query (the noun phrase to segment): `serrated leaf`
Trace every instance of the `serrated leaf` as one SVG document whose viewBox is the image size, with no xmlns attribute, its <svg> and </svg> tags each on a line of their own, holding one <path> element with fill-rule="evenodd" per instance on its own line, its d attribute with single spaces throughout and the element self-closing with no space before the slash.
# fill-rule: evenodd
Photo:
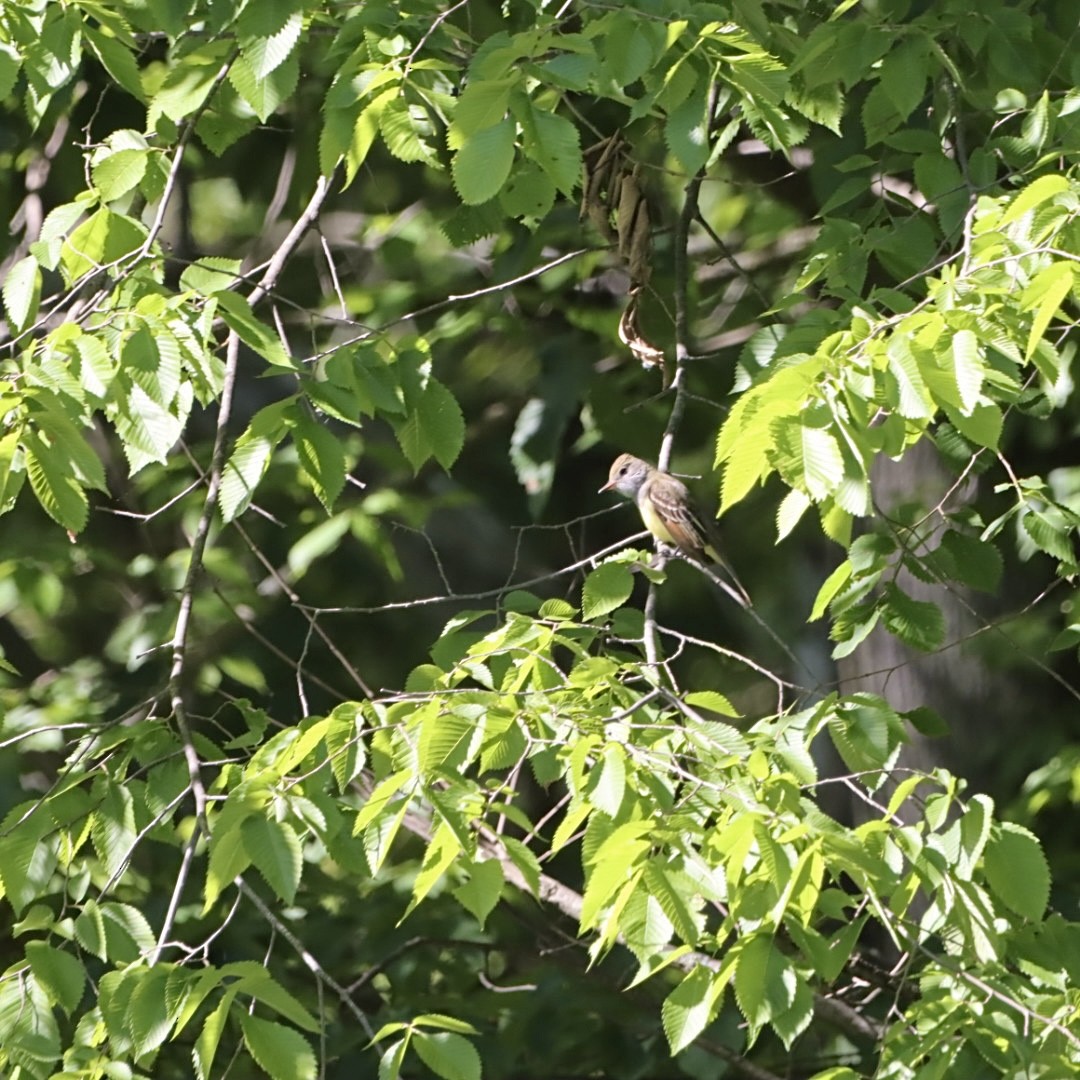
<svg viewBox="0 0 1080 1080">
<path fill-rule="evenodd" d="M 797 977 L 789 959 L 781 952 L 770 933 L 759 933 L 745 941 L 739 952 L 734 981 L 736 1000 L 753 1034 L 774 1017 L 786 1012 L 794 1002 L 797 983 Z"/>
<path fill-rule="evenodd" d="M 296 1031 L 277 1022 L 265 1020 L 245 1013 L 241 1018 L 244 1041 L 255 1062 L 274 1080 L 315 1080 L 318 1074 L 316 1058 L 308 1042 Z"/>
<path fill-rule="evenodd" d="M 969 416 L 979 402 L 986 369 L 975 334 L 969 330 L 960 330 L 953 337 L 951 347 L 953 364 L 962 412 Z"/>
<path fill-rule="evenodd" d="M 981 403 L 974 407 L 970 416 L 965 416 L 957 410 L 945 405 L 945 412 L 952 424 L 964 437 L 981 446 L 996 450 L 998 446 L 1003 427 L 1003 416 L 999 406 L 988 403 Z"/>
<path fill-rule="evenodd" d="M 288 59 L 299 40 L 303 25 L 303 15 L 297 10 L 287 16 L 282 24 L 272 33 L 267 36 L 241 36 L 240 42 L 241 58 L 249 65 L 255 80 L 265 80 Z M 247 5 L 238 23 L 238 28 L 243 35 L 243 20 L 248 13 L 263 12 L 268 5 L 266 0 Z"/>
<path fill-rule="evenodd" d="M 461 844 L 454 832 L 444 819 L 439 825 L 426 849 L 420 869 L 415 878 L 410 902 L 403 916 L 402 921 L 421 903 L 435 885 L 439 882 L 462 853 Z"/>
<path fill-rule="evenodd" d="M 740 713 L 724 695 L 715 691 L 700 691 L 687 694 L 684 699 L 686 704 L 694 708 L 707 710 L 731 717 L 740 717 Z"/>
<path fill-rule="evenodd" d="M 150 152 L 146 149 L 125 148 L 118 150 L 99 161 L 92 169 L 92 179 L 103 200 L 109 202 L 121 197 L 139 184 L 146 172 Z"/>
<path fill-rule="evenodd" d="M 936 650 L 944 640 L 945 632 L 944 616 L 939 606 L 932 602 L 915 600 L 891 582 L 887 587 L 881 607 L 883 623 L 893 634 L 906 644 L 926 652 Z"/>
<path fill-rule="evenodd" d="M 124 1009 L 126 1025 L 132 1036 L 135 1054 L 140 1057 L 157 1049 L 168 1036 L 173 1024 L 165 997 L 165 986 L 170 973 L 164 968 L 158 967 L 139 972 Z"/>
<path fill-rule="evenodd" d="M 59 525 L 73 533 L 81 532 L 88 519 L 88 500 L 85 492 L 74 477 L 63 454 L 55 447 L 47 444 L 32 431 L 24 430 L 21 438 L 26 471 L 33 491 L 41 506 Z"/>
<path fill-rule="evenodd" d="M 232 521 L 247 508 L 258 485 L 265 473 L 274 450 L 287 433 L 292 403 L 292 398 L 265 407 L 257 413 L 239 440 L 223 471 L 219 501 L 223 520 L 227 522 Z"/>
<path fill-rule="evenodd" d="M 396 428 L 396 435 L 404 453 L 415 471 L 430 457 L 434 456 L 442 467 L 448 470 L 459 454 L 464 443 L 465 431 L 464 417 L 456 400 L 448 389 L 434 378 L 430 378 L 418 397 L 409 402 L 411 410 L 406 420 Z"/>
<path fill-rule="evenodd" d="M 117 263 L 140 248 L 146 237 L 146 227 L 135 220 L 102 207 L 74 229 L 61 248 L 60 262 L 68 281 L 73 283 L 83 275 L 102 266 Z"/>
<path fill-rule="evenodd" d="M 85 969 L 77 957 L 65 950 L 57 948 L 41 941 L 29 941 L 26 946 L 25 952 L 34 976 L 50 998 L 70 1016 L 78 1006 L 82 999 L 87 978 Z"/>
<path fill-rule="evenodd" d="M 257 56 L 240 55 L 230 69 L 229 79 L 236 92 L 251 108 L 263 123 L 283 104 L 288 101 L 295 91 L 299 76 L 299 65 L 296 56 L 287 56 L 270 74 L 263 76 L 257 74 L 256 65 L 266 60 Z"/>
<path fill-rule="evenodd" d="M 626 793 L 626 764 L 625 751 L 618 744 L 611 744 L 606 747 L 596 766 L 590 774 L 586 792 L 587 796 L 594 805 L 612 818 L 616 818 Z"/>
<path fill-rule="evenodd" d="M 224 290 L 215 294 L 223 319 L 231 330 L 235 331 L 242 341 L 269 362 L 276 366 L 292 369 L 294 365 L 284 348 L 277 334 L 258 320 L 246 298 L 232 291 Z"/>
<path fill-rule="evenodd" d="M 998 224 L 998 228 L 1004 228 L 1018 220 L 1033 209 L 1057 195 L 1068 191 L 1070 186 L 1068 178 L 1060 173 L 1050 173 L 1036 179 L 1017 194 L 1009 204 Z"/>
<path fill-rule="evenodd" d="M 932 400 L 917 361 L 905 336 L 898 333 L 891 336 L 887 349 L 890 370 L 895 377 L 899 388 L 899 398 L 895 404 L 900 415 L 908 419 L 930 419 L 934 411 Z"/>
<path fill-rule="evenodd" d="M 845 560 L 829 576 L 818 591 L 809 620 L 815 621 L 823 616 L 830 603 L 843 586 L 848 582 L 852 575 L 853 569 L 851 563 Z"/>
<path fill-rule="evenodd" d="M 451 1032 L 418 1032 L 413 1037 L 412 1044 L 421 1060 L 437 1075 L 446 1080 L 481 1080 L 481 1058 L 472 1043 L 461 1035 Z"/>
<path fill-rule="evenodd" d="M 7 273 L 4 280 L 2 292 L 4 304 L 10 326 L 15 332 L 21 332 L 35 319 L 40 301 L 42 282 L 40 266 L 34 256 L 27 256 L 14 264 Z"/>
<path fill-rule="evenodd" d="M 133 799 L 129 789 L 120 784 L 106 782 L 95 786 L 95 795 L 100 804 L 92 819 L 91 836 L 94 848 L 108 875 L 113 879 L 122 871 L 134 847 L 137 835 L 135 823 Z"/>
<path fill-rule="evenodd" d="M 1040 511 L 1031 510 L 1021 518 L 1023 527 L 1038 549 L 1070 565 L 1076 564 L 1076 557 L 1069 529 L 1060 518 Z"/>
<path fill-rule="evenodd" d="M 281 822 L 259 815 L 252 815 L 244 820 L 242 825 L 243 847 L 249 859 L 280 899 L 291 904 L 295 896 L 302 872 L 302 854 L 300 842 L 293 828 L 286 822 Z"/>
<path fill-rule="evenodd" d="M 455 186 L 463 202 L 468 205 L 479 205 L 493 198 L 499 193 L 509 176 L 514 159 L 516 126 L 513 120 L 506 118 L 494 125 L 477 131 L 467 137 L 453 159 L 452 174 Z"/>
<path fill-rule="evenodd" d="M 706 114 L 708 85 L 703 80 L 696 90 L 667 116 L 664 127 L 665 142 L 688 176 L 694 176 L 707 162 L 710 152 L 708 133 L 709 129 L 709 118 Z"/>
<path fill-rule="evenodd" d="M 1072 265 L 1061 260 L 1040 271 L 1024 291 L 1023 304 L 1025 308 L 1036 307 L 1025 350 L 1025 360 L 1030 360 L 1054 316 L 1058 313 L 1062 303 L 1071 292 L 1076 280 Z"/>
<path fill-rule="evenodd" d="M 426 112 L 419 106 L 412 106 L 398 93 L 386 100 L 379 112 L 379 129 L 387 148 L 393 156 L 404 162 L 426 162 L 433 166 L 438 164 L 437 156 L 426 140 L 430 132 L 430 124 Z"/>
<path fill-rule="evenodd" d="M 345 485 L 346 473 L 345 451 L 340 441 L 321 424 L 301 413 L 296 419 L 292 434 L 301 467 L 311 480 L 316 494 L 329 514 Z"/>
<path fill-rule="evenodd" d="M 451 149 L 455 148 L 468 136 L 497 124 L 505 117 L 509 104 L 511 90 L 519 84 L 522 75 L 516 72 L 499 79 L 470 79 L 456 104 L 451 132 Z"/>
<path fill-rule="evenodd" d="M 227 990 L 217 1006 L 207 1017 L 193 1047 L 192 1054 L 197 1080 L 210 1080 L 212 1073 L 212 1067 L 235 993 Z"/>
<path fill-rule="evenodd" d="M 628 600 L 633 590 L 634 579 L 630 568 L 624 563 L 608 562 L 589 573 L 585 580 L 582 592 L 582 617 L 587 621 L 603 616 L 621 606 Z"/>
<path fill-rule="evenodd" d="M 644 883 L 650 895 L 654 897 L 683 942 L 692 946 L 697 945 L 700 929 L 692 905 L 696 889 L 689 878 L 683 877 L 681 882 L 653 859 L 644 866 Z M 680 890 L 680 883 L 685 891 Z"/>
<path fill-rule="evenodd" d="M 1049 900 L 1051 880 L 1048 865 L 1038 838 L 1023 826 L 1004 821 L 995 827 L 985 848 L 984 863 L 987 880 L 992 890 L 1011 910 L 1028 919 L 1037 921 L 1042 918 Z"/>
<path fill-rule="evenodd" d="M 661 1011 L 664 1030 L 672 1055 L 677 1054 L 693 1043 L 713 1019 L 718 1009 L 720 999 L 727 980 L 722 981 L 705 967 L 701 965 L 694 968 L 668 996 L 663 1003 Z"/>
<path fill-rule="evenodd" d="M 801 447 L 805 481 L 808 493 L 813 500 L 819 501 L 834 491 L 843 479 L 844 463 L 837 439 L 828 431 L 818 428 L 800 426 Z"/>
<path fill-rule="evenodd" d="M 469 877 L 468 881 L 454 890 L 454 896 L 462 906 L 474 916 L 483 929 L 491 912 L 499 902 L 504 882 L 504 876 L 501 864 L 497 859 L 492 858 L 485 861 L 471 863 L 468 869 Z"/>
<path fill-rule="evenodd" d="M 553 207 L 556 195 L 556 188 L 550 177 L 538 167 L 530 164 L 516 168 L 499 193 L 499 202 L 506 214 L 515 218 L 543 218 Z"/>
<path fill-rule="evenodd" d="M 941 548 L 946 557 L 946 572 L 949 577 L 973 588 L 988 592 L 996 591 L 1003 572 L 1003 562 L 1001 554 L 992 542 L 949 530 L 942 537 Z"/>
<path fill-rule="evenodd" d="M 567 118 L 529 105 L 528 122 L 523 125 L 523 146 L 525 153 L 547 173 L 559 191 L 566 195 L 571 195 L 581 179 L 582 161 L 578 128 Z"/>
</svg>

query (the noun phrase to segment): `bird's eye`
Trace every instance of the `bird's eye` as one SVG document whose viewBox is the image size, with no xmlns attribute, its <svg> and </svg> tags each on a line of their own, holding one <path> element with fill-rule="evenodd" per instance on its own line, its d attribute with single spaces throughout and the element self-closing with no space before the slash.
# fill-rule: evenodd
<svg viewBox="0 0 1080 1080">
<path fill-rule="evenodd" d="M 629 465 L 624 465 L 620 468 L 619 473 L 621 475 L 625 475 L 629 470 Z"/>
</svg>

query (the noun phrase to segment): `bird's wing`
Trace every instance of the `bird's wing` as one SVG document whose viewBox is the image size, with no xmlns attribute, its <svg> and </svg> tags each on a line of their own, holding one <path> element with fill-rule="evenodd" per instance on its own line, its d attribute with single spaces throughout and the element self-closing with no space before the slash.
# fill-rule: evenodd
<svg viewBox="0 0 1080 1080">
<path fill-rule="evenodd" d="M 704 552 L 708 546 L 707 532 L 700 519 L 691 507 L 689 493 L 685 486 L 674 477 L 664 476 L 662 482 L 651 482 L 648 491 L 643 493 L 651 503 L 674 544 L 688 553 Z"/>
</svg>

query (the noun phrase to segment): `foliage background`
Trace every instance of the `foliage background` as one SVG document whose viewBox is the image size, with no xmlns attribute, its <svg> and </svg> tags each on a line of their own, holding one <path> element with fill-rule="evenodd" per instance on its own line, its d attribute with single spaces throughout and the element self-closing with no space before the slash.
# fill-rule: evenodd
<svg viewBox="0 0 1080 1080">
<path fill-rule="evenodd" d="M 486 1076 L 1072 1076 L 1078 1053 L 1077 691 L 1075 398 L 1077 26 L 1071 3 L 932 2 L 550 4 L 38 2 L 0 4 L 5 344 L 0 643 L 3 647 L 0 1056 L 17 1076 L 348 1074 Z M 682 559 L 650 572 L 621 550 L 637 519 L 594 493 L 622 449 L 670 464 L 723 509 L 724 548 L 755 601 L 743 612 Z"/>
</svg>

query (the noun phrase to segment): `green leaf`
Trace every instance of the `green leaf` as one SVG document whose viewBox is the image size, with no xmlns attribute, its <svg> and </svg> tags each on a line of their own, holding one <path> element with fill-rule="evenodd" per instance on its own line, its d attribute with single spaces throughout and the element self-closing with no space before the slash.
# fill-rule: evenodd
<svg viewBox="0 0 1080 1080">
<path fill-rule="evenodd" d="M 87 522 L 89 506 L 86 493 L 73 476 L 67 460 L 58 447 L 47 445 L 36 433 L 25 429 L 21 439 L 26 470 L 33 491 L 43 509 L 61 526 L 73 533 L 81 532 Z"/>
<path fill-rule="evenodd" d="M 1077 560 L 1071 537 L 1071 529 L 1062 519 L 1060 514 L 1030 510 L 1021 517 L 1023 528 L 1038 549 L 1069 565 L 1075 565 Z"/>
<path fill-rule="evenodd" d="M 404 162 L 425 162 L 433 166 L 438 165 L 438 158 L 427 139 L 431 132 L 427 114 L 423 107 L 410 105 L 400 93 L 396 93 L 385 101 L 378 114 L 379 130 L 387 148 L 393 156 Z"/>
<path fill-rule="evenodd" d="M 295 56 L 288 57 L 268 75 L 260 76 L 257 72 L 258 64 L 267 62 L 267 56 L 249 52 L 237 58 L 230 69 L 229 78 L 233 88 L 263 122 L 288 101 L 295 91 L 299 76 L 299 65 Z"/>
<path fill-rule="evenodd" d="M 623 605 L 629 598 L 633 590 L 634 578 L 629 566 L 625 563 L 607 562 L 589 573 L 585 580 L 582 593 L 582 617 L 587 621 L 603 616 Z"/>
<path fill-rule="evenodd" d="M 291 825 L 259 815 L 252 815 L 244 820 L 242 825 L 243 847 L 250 860 L 279 898 L 290 905 L 293 901 L 300 881 L 303 861 L 300 842 Z"/>
<path fill-rule="evenodd" d="M 650 860 L 644 866 L 644 882 L 651 896 L 655 898 L 667 918 L 684 943 L 694 946 L 698 943 L 700 932 L 699 919 L 695 917 L 693 906 L 698 887 L 691 879 L 674 875 L 655 860 Z"/>
<path fill-rule="evenodd" d="M 220 493 L 221 516 L 226 523 L 232 521 L 246 509 L 267 469 L 273 452 L 288 431 L 293 402 L 291 398 L 264 407 L 253 417 L 246 431 L 240 436 L 223 472 Z"/>
<path fill-rule="evenodd" d="M 479 205 L 493 198 L 499 193 L 509 176 L 514 159 L 516 126 L 513 120 L 506 118 L 494 125 L 480 130 L 467 137 L 453 159 L 452 172 L 455 188 L 466 205 Z"/>
<path fill-rule="evenodd" d="M 260 963 L 252 961 L 239 961 L 222 968 L 222 977 L 240 976 L 239 980 L 231 985 L 239 992 L 248 995 L 285 1018 L 293 1025 L 310 1032 L 317 1032 L 320 1028 L 320 1021 L 292 995 L 281 986 Z"/>
<path fill-rule="evenodd" d="M 499 194 L 499 202 L 506 214 L 517 219 L 523 218 L 540 219 L 547 215 L 554 204 L 556 193 L 555 185 L 549 176 L 538 167 L 533 165 L 520 165 L 512 173 Z"/>
<path fill-rule="evenodd" d="M 1071 263 L 1059 261 L 1040 271 L 1024 291 L 1022 298 L 1022 307 L 1026 310 L 1036 307 L 1025 350 L 1025 360 L 1030 360 L 1048 328 L 1050 322 L 1059 311 L 1062 303 L 1072 290 L 1076 279 Z"/>
<path fill-rule="evenodd" d="M 937 604 L 927 601 L 918 601 L 906 594 L 893 583 L 888 583 L 881 606 L 882 620 L 891 633 L 910 646 L 928 652 L 938 648 L 944 640 L 945 632 L 944 616 Z"/>
<path fill-rule="evenodd" d="M 167 1038 L 174 1023 L 165 996 L 166 983 L 169 977 L 169 971 L 161 966 L 151 969 L 139 971 L 124 1010 L 126 1027 L 132 1036 L 135 1054 L 141 1057 L 156 1050 Z"/>
<path fill-rule="evenodd" d="M 751 1038 L 765 1024 L 773 1018 L 786 1012 L 794 1003 L 797 983 L 796 974 L 789 959 L 780 951 L 771 933 L 759 932 L 744 941 L 739 951 L 734 981 L 736 1000 L 751 1029 Z"/>
<path fill-rule="evenodd" d="M 69 283 L 73 283 L 85 274 L 101 267 L 115 264 L 137 251 L 145 241 L 147 233 L 143 225 L 130 218 L 101 207 L 70 234 L 61 249 L 60 264 Z"/>
<path fill-rule="evenodd" d="M 523 147 L 527 156 L 536 162 L 549 176 L 558 190 L 570 197 L 581 180 L 582 160 L 578 128 L 568 119 L 536 107 L 530 103 L 526 121 L 523 125 Z"/>
<path fill-rule="evenodd" d="M 953 337 L 951 347 L 952 357 L 962 413 L 966 416 L 970 415 L 979 402 L 986 371 L 985 363 L 981 354 L 976 336 L 969 330 L 960 330 Z"/>
<path fill-rule="evenodd" d="M 481 1058 L 472 1043 L 461 1035 L 451 1032 L 418 1032 L 413 1036 L 412 1044 L 421 1060 L 437 1075 L 447 1080 L 481 1080 Z"/>
<path fill-rule="evenodd" d="M 247 345 L 273 365 L 290 369 L 294 368 L 293 362 L 285 350 L 277 334 L 271 330 L 257 319 L 247 299 L 232 291 L 225 290 L 214 294 L 224 321 L 240 338 Z"/>
<path fill-rule="evenodd" d="M 707 114 L 708 85 L 702 80 L 695 91 L 667 116 L 664 128 L 664 134 L 668 147 L 688 176 L 694 176 L 706 163 L 710 155 L 709 132 L 709 118 Z"/>
<path fill-rule="evenodd" d="M 279 1023 L 244 1013 L 241 1018 L 244 1042 L 254 1061 L 274 1080 L 315 1080 L 318 1074 L 316 1058 L 308 1042 L 294 1030 Z"/>
<path fill-rule="evenodd" d="M 60 949 L 41 941 L 29 941 L 26 946 L 26 956 L 34 976 L 53 1002 L 57 1003 L 69 1017 L 78 1007 L 82 999 L 87 978 L 85 969 L 79 959 L 66 950 Z"/>
<path fill-rule="evenodd" d="M 133 799 L 130 790 L 122 784 L 105 781 L 95 785 L 94 793 L 99 805 L 92 819 L 91 835 L 94 848 L 108 876 L 114 878 L 120 874 L 131 855 L 137 839 Z"/>
<path fill-rule="evenodd" d="M 1006 906 L 1021 916 L 1034 921 L 1041 920 L 1049 901 L 1051 880 L 1047 861 L 1037 837 L 1022 826 L 1009 822 L 1004 822 L 995 826 L 985 849 L 984 862 L 986 877 L 990 887 Z"/>
<path fill-rule="evenodd" d="M 513 72 L 503 78 L 493 79 L 470 79 L 457 102 L 454 113 L 451 135 L 455 147 L 470 135 L 500 123 L 507 113 L 511 91 L 521 82 L 521 73 Z"/>
<path fill-rule="evenodd" d="M 30 413 L 38 432 L 56 451 L 67 459 L 67 466 L 81 485 L 107 493 L 105 470 L 102 461 L 71 417 L 62 410 L 62 406 L 52 401 L 39 399 L 30 402 Z"/>
<path fill-rule="evenodd" d="M 845 764 L 854 773 L 872 772 L 885 766 L 900 742 L 902 735 L 902 726 L 897 714 L 882 701 L 869 695 L 858 695 L 845 702 L 843 706 L 831 712 L 828 719 L 828 730 L 835 746 Z"/>
<path fill-rule="evenodd" d="M 1003 562 L 1001 554 L 993 543 L 949 529 L 942 538 L 940 549 L 941 561 L 945 575 L 973 588 L 988 592 L 995 592 L 1002 578 Z"/>
<path fill-rule="evenodd" d="M 790 1051 L 792 1044 L 809 1026 L 814 1016 L 814 995 L 803 979 L 796 974 L 796 986 L 794 999 L 789 1009 L 772 1017 L 771 1022 L 773 1028 L 784 1044 L 785 1048 Z"/>
<path fill-rule="evenodd" d="M 854 570 L 850 561 L 844 560 L 829 576 L 819 589 L 808 621 L 812 622 L 821 618 L 836 595 L 849 581 Z"/>
<path fill-rule="evenodd" d="M 128 47 L 111 34 L 105 32 L 104 27 L 97 27 L 83 20 L 82 31 L 90 48 L 112 79 L 137 101 L 145 102 L 145 95 L 139 69 L 133 50 L 135 43 L 133 39 Z"/>
<path fill-rule="evenodd" d="M 966 417 L 957 410 L 945 405 L 945 412 L 952 424 L 964 437 L 981 446 L 996 450 L 998 446 L 1003 427 L 1003 416 L 999 406 L 985 403 L 977 405 L 972 411 L 971 415 Z"/>
<path fill-rule="evenodd" d="M 597 764 L 590 773 L 586 793 L 592 804 L 612 818 L 617 817 L 626 793 L 626 755 L 622 747 L 617 744 L 609 744 L 604 750 Z"/>
<path fill-rule="evenodd" d="M 717 1013 L 722 994 L 730 975 L 723 979 L 703 966 L 694 967 L 664 1001 L 661 1009 L 663 1028 L 673 1056 L 692 1044 L 712 1021 Z"/>
<path fill-rule="evenodd" d="M 833 435 L 824 429 L 800 426 L 801 450 L 806 488 L 812 500 L 819 501 L 835 491 L 843 477 L 844 465 L 839 445 Z"/>
<path fill-rule="evenodd" d="M 249 37 L 244 28 L 245 21 L 249 21 L 252 15 L 264 20 L 266 9 L 281 5 L 279 0 L 275 3 L 261 0 L 255 4 L 249 4 L 242 10 L 237 27 L 240 34 L 241 60 L 248 65 L 255 80 L 267 80 L 290 56 L 300 38 L 303 25 L 303 17 L 299 10 L 292 11 L 272 33 Z M 292 5 L 298 8 L 303 5 Z"/>
<path fill-rule="evenodd" d="M 887 348 L 889 369 L 896 379 L 899 391 L 899 397 L 895 404 L 900 415 L 908 419 L 930 419 L 934 413 L 933 403 L 924 379 L 907 338 L 902 333 L 896 333 L 890 338 Z"/>
<path fill-rule="evenodd" d="M 410 412 L 406 419 L 396 430 L 399 444 L 415 471 L 430 457 L 434 457 L 447 471 L 457 458 L 464 444 L 465 432 L 464 418 L 457 401 L 445 385 L 430 377 L 420 395 L 409 400 Z"/>
<path fill-rule="evenodd" d="M 231 43 L 211 42 L 183 57 L 183 62 L 170 69 L 152 99 L 147 111 L 147 131 L 156 131 L 160 119 L 164 117 L 175 123 L 196 112 L 202 107 L 215 83 L 224 57 L 222 46 L 231 47 Z"/>
<path fill-rule="evenodd" d="M 731 717 L 738 717 L 742 715 L 723 694 L 715 691 L 700 691 L 687 694 L 683 699 L 687 705 L 697 709 L 702 709 Z"/>
<path fill-rule="evenodd" d="M 504 877 L 501 863 L 493 858 L 484 861 L 471 863 L 468 868 L 469 878 L 467 882 L 454 890 L 454 896 L 462 906 L 474 916 L 483 930 L 488 917 L 499 901 L 504 883 Z"/>
<path fill-rule="evenodd" d="M 147 169 L 149 149 L 125 148 L 112 153 L 98 161 L 92 169 L 92 178 L 95 186 L 100 193 L 103 201 L 110 202 L 126 194 L 140 183 Z"/>
<path fill-rule="evenodd" d="M 213 1063 L 223 1034 L 235 991 L 226 991 L 218 1005 L 207 1017 L 193 1047 L 192 1054 L 197 1080 L 211 1080 Z"/>
<path fill-rule="evenodd" d="M 439 825 L 426 849 L 421 867 L 414 881 L 412 897 L 404 915 L 402 921 L 417 907 L 443 877 L 462 853 L 461 844 L 452 830 L 444 820 Z"/>
<path fill-rule="evenodd" d="M 3 283 L 2 295 L 10 327 L 18 334 L 36 319 L 39 304 L 42 284 L 41 271 L 37 260 L 32 256 L 27 256 L 15 263 L 7 273 Z"/>
<path fill-rule="evenodd" d="M 998 228 L 1003 228 L 1015 222 L 1034 209 L 1057 195 L 1067 192 L 1071 186 L 1069 180 L 1065 175 L 1056 172 L 1039 177 L 1020 191 L 1010 203 L 998 223 Z"/>
<path fill-rule="evenodd" d="M 341 443 L 326 427 L 301 412 L 296 418 L 292 433 L 301 467 L 313 483 L 316 495 L 329 514 L 345 485 L 346 473 L 345 451 Z"/>
<path fill-rule="evenodd" d="M 218 292 L 231 289 L 240 274 L 242 264 L 240 260 L 222 257 L 204 257 L 186 266 L 180 277 L 180 287 L 185 290 L 190 290 L 202 296 L 210 296 Z"/>
</svg>

